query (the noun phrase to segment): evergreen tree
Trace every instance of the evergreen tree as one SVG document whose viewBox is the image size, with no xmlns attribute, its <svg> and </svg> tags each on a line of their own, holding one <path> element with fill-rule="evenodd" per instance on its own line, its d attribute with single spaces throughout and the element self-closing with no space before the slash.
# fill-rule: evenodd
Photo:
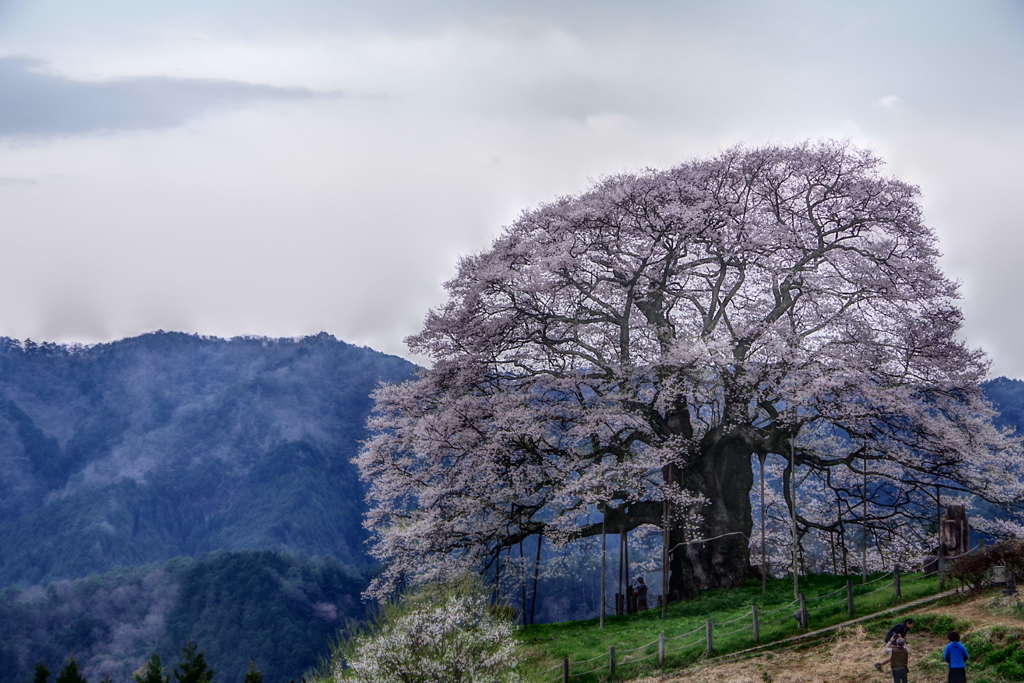
<svg viewBox="0 0 1024 683">
<path fill-rule="evenodd" d="M 54 683 L 88 683 L 87 679 L 82 675 L 73 654 L 72 654 L 59 672 Z"/>
<path fill-rule="evenodd" d="M 198 646 L 195 641 L 190 641 L 182 650 L 184 660 L 177 665 L 178 670 L 173 672 L 176 683 L 212 683 L 214 671 L 206 662 L 204 652 L 196 652 Z"/>
<path fill-rule="evenodd" d="M 49 681 L 50 671 L 45 662 L 41 659 L 35 666 L 34 675 L 32 679 L 32 683 L 48 683 Z"/>
<path fill-rule="evenodd" d="M 255 663 L 250 660 L 249 664 L 249 668 L 243 679 L 243 683 L 263 683 L 264 678 L 264 674 L 257 669 Z"/>
<path fill-rule="evenodd" d="M 170 677 L 164 673 L 160 656 L 155 651 L 151 656 L 141 674 L 137 672 L 132 675 L 132 679 L 137 683 L 169 683 Z"/>
</svg>

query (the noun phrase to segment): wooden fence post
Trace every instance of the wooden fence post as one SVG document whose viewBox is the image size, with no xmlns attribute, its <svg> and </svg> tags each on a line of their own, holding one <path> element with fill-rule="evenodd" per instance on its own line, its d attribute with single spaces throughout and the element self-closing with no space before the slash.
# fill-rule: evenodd
<svg viewBox="0 0 1024 683">
<path fill-rule="evenodd" d="M 902 598 L 901 593 L 901 581 L 900 570 L 897 564 L 894 568 L 893 574 L 894 580 L 894 587 L 895 599 L 900 602 Z"/>
<path fill-rule="evenodd" d="M 847 579 L 847 599 L 848 617 L 852 619 L 855 615 L 855 608 L 853 588 L 852 580 Z"/>
<path fill-rule="evenodd" d="M 799 595 L 800 617 L 800 625 L 805 631 L 808 627 L 808 613 L 806 607 L 805 595 L 802 591 Z"/>
<path fill-rule="evenodd" d="M 941 492 L 941 486 L 936 486 L 937 522 L 938 543 L 937 554 L 937 568 L 939 579 L 939 587 L 940 591 L 945 591 L 945 575 L 944 556 L 942 540 L 942 515 Z"/>
<path fill-rule="evenodd" d="M 663 633 L 659 634 L 658 651 L 658 656 L 659 666 L 663 666 L 665 661 L 665 637 Z"/>
<path fill-rule="evenodd" d="M 752 624 L 754 643 L 759 645 L 759 614 L 757 605 L 752 605 Z"/>
<path fill-rule="evenodd" d="M 569 683 L 569 674 L 570 666 L 568 657 L 563 659 L 562 673 L 562 677 L 563 683 Z"/>
<path fill-rule="evenodd" d="M 709 654 L 713 652 L 713 623 L 712 619 L 706 619 L 706 652 Z"/>
<path fill-rule="evenodd" d="M 609 646 L 609 676 L 614 678 L 616 665 L 615 656 L 615 650 L 614 646 Z"/>
</svg>

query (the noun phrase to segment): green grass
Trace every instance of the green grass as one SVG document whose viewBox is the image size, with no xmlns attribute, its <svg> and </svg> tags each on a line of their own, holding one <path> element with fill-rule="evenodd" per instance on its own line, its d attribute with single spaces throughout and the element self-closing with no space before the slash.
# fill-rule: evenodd
<svg viewBox="0 0 1024 683">
<path fill-rule="evenodd" d="M 970 680 L 976 683 L 1009 683 L 1024 680 L 1024 628 L 998 625 L 979 625 L 976 629 L 970 622 L 941 614 L 928 614 L 919 618 L 915 626 L 939 636 L 943 636 L 950 631 L 957 631 L 962 634 L 961 640 L 969 652 L 968 673 Z M 936 648 L 920 664 L 937 672 L 945 671 L 948 665 L 942 658 L 942 648 Z"/>
<path fill-rule="evenodd" d="M 973 660 L 996 675 L 1008 681 L 1024 681 L 1024 650 L 1021 646 L 1021 642 L 1024 637 L 1024 631 L 1016 628 L 991 627 L 971 634 L 964 643 Z"/>
<path fill-rule="evenodd" d="M 617 666 L 616 678 L 633 678 L 658 672 L 657 642 L 660 632 L 666 635 L 666 669 L 680 668 L 705 658 L 705 619 L 714 620 L 714 655 L 721 655 L 755 646 L 751 628 L 726 635 L 751 624 L 751 604 L 757 604 L 761 613 L 760 644 L 773 642 L 802 632 L 793 615 L 799 607 L 793 603 L 793 588 L 791 579 L 769 580 L 767 594 L 762 595 L 760 580 L 751 580 L 743 588 L 706 591 L 693 600 L 668 605 L 666 620 L 662 621 L 660 608 L 631 616 L 607 617 L 603 631 L 597 619 L 525 627 L 519 632 L 527 656 L 522 670 L 528 680 L 544 683 L 560 681 L 562 658 L 570 657 L 572 675 L 599 668 L 594 674 L 573 677 L 574 683 L 589 683 L 608 678 L 608 647 L 615 646 Z M 810 630 L 816 630 L 848 620 L 845 589 L 847 577 L 827 575 L 801 576 L 800 589 L 806 595 Z M 854 584 L 856 616 L 861 616 L 897 605 L 891 584 L 885 578 L 862 587 L 860 576 L 850 577 Z M 921 574 L 904 574 L 902 578 L 902 601 L 906 602 L 938 592 L 938 578 L 920 579 Z M 696 631 L 685 639 L 675 637 L 692 631 Z M 812 598 L 836 591 L 834 595 L 819 599 Z M 881 578 L 882 574 L 869 576 L 869 582 Z M 643 649 L 631 652 L 626 651 L 646 645 Z"/>
</svg>

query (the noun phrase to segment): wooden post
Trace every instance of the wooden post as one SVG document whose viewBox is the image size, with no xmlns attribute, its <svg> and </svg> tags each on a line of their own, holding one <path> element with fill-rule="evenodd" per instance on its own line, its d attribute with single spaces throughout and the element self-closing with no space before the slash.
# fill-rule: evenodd
<svg viewBox="0 0 1024 683">
<path fill-rule="evenodd" d="M 808 627 L 808 613 L 806 607 L 805 594 L 801 591 L 799 594 L 800 622 L 801 627 L 806 630 Z"/>
<path fill-rule="evenodd" d="M 937 568 L 939 579 L 939 587 L 940 591 L 945 590 L 945 578 L 944 555 L 942 541 L 942 517 L 941 494 L 941 487 L 936 485 L 937 520 L 938 540 L 937 563 Z"/>
<path fill-rule="evenodd" d="M 496 553 L 495 568 L 495 580 L 494 599 L 493 601 L 496 605 L 500 600 L 500 579 L 501 563 L 500 561 L 501 549 L 499 545 Z"/>
<path fill-rule="evenodd" d="M 706 652 L 709 654 L 713 652 L 713 623 L 712 619 L 706 619 Z"/>
<path fill-rule="evenodd" d="M 618 589 L 617 593 L 623 595 L 624 595 L 623 577 L 624 545 L 623 541 L 625 534 L 624 528 L 620 526 L 619 543 L 619 556 Z M 623 614 L 625 613 L 620 610 L 619 604 L 620 606 L 619 597 L 616 600 L 616 616 Z"/>
<path fill-rule="evenodd" d="M 563 659 L 562 673 L 562 677 L 563 683 L 569 683 L 569 669 L 570 671 L 569 658 L 567 657 Z"/>
<path fill-rule="evenodd" d="M 758 453 L 760 465 L 759 469 L 760 483 L 760 528 L 761 550 L 761 566 L 762 594 L 766 595 L 767 573 L 766 534 L 765 509 L 765 475 L 764 471 L 767 452 Z"/>
<path fill-rule="evenodd" d="M 663 549 L 663 579 L 661 609 L 661 619 L 665 620 L 666 616 L 669 588 L 670 540 L 669 517 L 669 504 L 667 498 L 664 502 L 664 526 Z"/>
<path fill-rule="evenodd" d="M 894 588 L 895 598 L 898 602 L 902 599 L 901 592 L 901 583 L 900 570 L 897 564 L 894 568 L 893 574 L 894 582 Z"/>
<path fill-rule="evenodd" d="M 796 499 L 796 480 L 795 449 L 793 441 L 793 434 L 790 438 L 791 457 L 790 462 L 790 476 L 792 539 L 792 569 L 794 593 L 794 597 L 798 597 L 799 589 L 798 560 L 798 539 L 797 522 Z"/>
<path fill-rule="evenodd" d="M 630 588 L 630 540 L 629 533 L 623 530 L 623 553 L 626 557 L 626 589 L 623 593 L 623 600 L 626 604 L 626 609 L 622 611 L 625 614 L 632 614 L 634 605 L 630 604 L 630 595 L 633 591 Z"/>
<path fill-rule="evenodd" d="M 658 649 L 658 656 L 659 666 L 663 666 L 665 661 L 665 637 L 663 633 L 659 634 Z"/>
<path fill-rule="evenodd" d="M 862 458 L 863 476 L 863 484 L 862 497 L 863 501 L 862 526 L 862 565 L 861 569 L 862 577 L 862 584 L 867 584 L 867 546 L 868 542 L 867 521 L 867 463 L 866 458 Z"/>
<path fill-rule="evenodd" d="M 847 579 L 847 597 L 848 617 L 851 619 L 855 617 L 855 606 L 852 580 Z"/>
<path fill-rule="evenodd" d="M 522 619 L 522 624 L 525 628 L 527 624 L 527 604 L 526 567 L 524 557 L 524 550 L 523 539 L 520 539 L 519 543 L 519 547 L 521 571 L 521 597 Z"/>
<path fill-rule="evenodd" d="M 531 600 L 530 615 L 530 623 L 533 624 L 535 620 L 535 611 L 538 592 L 539 572 L 539 563 L 541 559 L 541 554 L 543 538 L 543 534 L 541 533 L 536 536 L 538 537 L 535 561 L 533 581 L 533 591 Z M 602 594 L 602 605 L 604 597 Z"/>
<path fill-rule="evenodd" d="M 604 628 L 606 605 L 606 539 L 607 539 L 605 526 L 606 510 L 602 510 L 602 537 L 601 560 L 601 574 L 600 587 L 601 597 L 600 601 L 601 605 L 600 612 L 600 629 Z"/>
<path fill-rule="evenodd" d="M 752 605 L 752 626 L 754 642 L 755 644 L 759 644 L 760 640 L 759 635 L 759 614 L 757 605 Z"/>
<path fill-rule="evenodd" d="M 609 676 L 614 678 L 616 665 L 615 656 L 615 650 L 614 646 L 609 646 Z"/>
</svg>

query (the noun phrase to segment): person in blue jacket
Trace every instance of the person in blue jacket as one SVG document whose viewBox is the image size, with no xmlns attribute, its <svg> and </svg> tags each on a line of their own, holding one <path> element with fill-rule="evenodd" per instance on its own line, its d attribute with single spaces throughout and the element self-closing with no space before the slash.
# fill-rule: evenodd
<svg viewBox="0 0 1024 683">
<path fill-rule="evenodd" d="M 966 683 L 966 660 L 970 657 L 966 647 L 960 642 L 960 634 L 955 631 L 947 633 L 947 639 L 950 641 L 945 648 L 942 656 L 949 665 L 947 683 Z"/>
</svg>

